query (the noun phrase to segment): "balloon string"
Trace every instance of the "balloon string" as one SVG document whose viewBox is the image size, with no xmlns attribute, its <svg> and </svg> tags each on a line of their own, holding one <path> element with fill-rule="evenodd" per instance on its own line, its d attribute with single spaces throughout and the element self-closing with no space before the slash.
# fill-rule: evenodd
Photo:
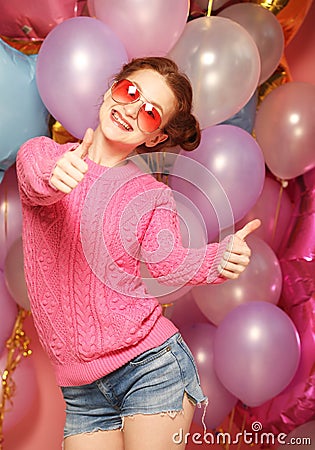
<svg viewBox="0 0 315 450">
<path fill-rule="evenodd" d="M 213 0 L 209 0 L 208 5 L 207 13 L 207 17 L 210 17 L 212 9 L 213 4 Z"/>
<path fill-rule="evenodd" d="M 29 347 L 30 341 L 23 329 L 23 325 L 25 318 L 31 313 L 19 307 L 18 314 L 10 337 L 5 344 L 8 351 L 7 355 L 6 366 L 1 377 L 2 388 L 0 402 L 0 450 L 3 450 L 3 423 L 5 415 L 5 411 L 6 401 L 10 402 L 11 406 L 13 405 L 12 397 L 15 395 L 15 384 L 13 378 L 13 374 L 18 365 L 23 357 L 29 357 L 32 353 Z"/>
<path fill-rule="evenodd" d="M 245 427 L 247 415 L 248 414 L 244 413 L 243 420 L 241 428 L 241 438 L 238 443 L 237 448 L 236 450 L 240 450 L 241 445 L 243 440 L 243 435 Z"/>
<path fill-rule="evenodd" d="M 276 230 L 277 229 L 280 212 L 281 202 L 283 194 L 284 187 L 288 186 L 287 185 L 287 181 L 283 180 L 279 180 L 281 181 L 281 185 L 279 193 L 277 205 L 275 215 L 274 224 L 272 234 L 272 242 L 274 241 Z"/>
</svg>

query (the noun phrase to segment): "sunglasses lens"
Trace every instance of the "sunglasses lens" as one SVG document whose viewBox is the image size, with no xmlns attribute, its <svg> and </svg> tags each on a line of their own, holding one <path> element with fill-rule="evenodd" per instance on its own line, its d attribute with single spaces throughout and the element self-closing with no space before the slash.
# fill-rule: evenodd
<svg viewBox="0 0 315 450">
<path fill-rule="evenodd" d="M 121 80 L 119 81 L 113 85 L 111 92 L 112 93 L 112 97 L 116 102 L 124 104 L 131 103 L 136 101 L 140 98 L 140 94 L 137 88 L 128 80 Z"/>
<path fill-rule="evenodd" d="M 138 125 L 140 129 L 142 131 L 150 133 L 158 129 L 161 123 L 161 117 L 158 111 L 152 104 L 148 103 L 144 103 L 139 110 L 138 115 Z"/>
</svg>

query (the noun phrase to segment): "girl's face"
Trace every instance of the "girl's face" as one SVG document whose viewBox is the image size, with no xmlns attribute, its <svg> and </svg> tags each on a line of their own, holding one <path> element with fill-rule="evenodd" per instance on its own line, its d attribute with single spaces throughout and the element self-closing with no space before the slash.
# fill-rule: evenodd
<svg viewBox="0 0 315 450">
<path fill-rule="evenodd" d="M 141 94 L 139 100 L 127 104 L 118 103 L 112 99 L 111 90 L 108 90 L 104 96 L 104 100 L 100 110 L 100 128 L 106 139 L 122 144 L 129 145 L 132 149 L 144 143 L 148 147 L 152 147 L 161 142 L 167 139 L 167 135 L 162 131 L 173 113 L 175 106 L 175 98 L 173 93 L 167 84 L 163 76 L 153 70 L 145 69 L 134 73 L 127 78 L 138 88 Z M 152 104 L 162 119 L 158 129 L 150 133 L 143 131 L 143 125 L 140 130 L 141 122 L 137 117 L 140 109 L 144 102 L 148 102 Z"/>
</svg>

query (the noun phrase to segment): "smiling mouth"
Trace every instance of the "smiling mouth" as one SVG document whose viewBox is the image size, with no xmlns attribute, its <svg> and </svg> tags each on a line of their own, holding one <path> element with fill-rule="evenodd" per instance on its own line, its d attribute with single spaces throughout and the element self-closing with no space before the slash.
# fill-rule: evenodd
<svg viewBox="0 0 315 450">
<path fill-rule="evenodd" d="M 120 126 L 127 131 L 132 131 L 133 129 L 129 123 L 124 120 L 123 119 L 121 115 L 114 109 L 113 109 L 111 113 L 112 118 L 113 118 L 115 123 L 119 126 Z"/>
</svg>

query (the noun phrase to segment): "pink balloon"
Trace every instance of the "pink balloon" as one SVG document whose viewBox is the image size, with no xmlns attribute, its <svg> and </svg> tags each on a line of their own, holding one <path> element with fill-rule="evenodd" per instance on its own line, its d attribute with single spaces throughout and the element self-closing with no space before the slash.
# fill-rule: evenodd
<svg viewBox="0 0 315 450">
<path fill-rule="evenodd" d="M 266 176 L 261 194 L 254 206 L 236 225 L 236 230 L 240 229 L 248 222 L 256 218 L 260 219 L 262 224 L 255 232 L 255 236 L 259 237 L 265 241 L 276 253 L 286 237 L 291 218 L 294 211 L 294 206 L 286 189 L 281 187 L 281 183 L 277 181 L 269 176 Z"/>
<path fill-rule="evenodd" d="M 213 324 L 218 325 L 225 318 L 227 314 L 238 306 L 253 301 L 264 301 L 275 304 L 279 301 L 282 287 L 282 275 L 279 261 L 270 246 L 258 237 L 252 235 L 247 238 L 248 244 L 252 252 L 250 264 L 237 280 L 228 280 L 224 283 L 219 285 L 205 285 L 192 288 L 192 294 L 197 304 L 201 311 Z"/>
<path fill-rule="evenodd" d="M 31 39 L 44 39 L 50 31 L 56 26 L 65 20 L 78 15 L 82 14 L 86 1 L 84 0 L 28 0 L 27 2 L 23 0 L 10 0 L 9 2 L 5 2 L 1 5 L 0 28 L 0 34 L 9 37 Z"/>
<path fill-rule="evenodd" d="M 208 397 L 209 401 L 206 412 L 205 419 L 205 423 L 208 429 L 213 429 L 220 425 L 236 404 L 238 399 L 224 387 L 215 373 L 213 356 L 214 348 L 214 344 L 216 329 L 213 325 L 205 323 L 198 323 L 185 327 L 181 328 L 181 333 L 184 339 L 187 343 L 195 359 L 200 378 L 201 386 L 205 395 Z M 203 410 L 196 409 L 194 420 L 196 423 L 201 424 L 201 417 Z"/>
<path fill-rule="evenodd" d="M 78 138 L 82 138 L 87 128 L 96 128 L 98 121 L 98 112 L 105 92 L 109 86 L 111 77 L 120 70 L 122 64 L 127 61 L 127 55 L 123 45 L 113 31 L 99 20 L 89 17 L 78 17 L 65 21 L 53 29 L 45 39 L 40 49 L 37 62 L 36 75 L 39 93 L 45 105 L 54 118 L 60 122 L 72 135 Z"/>
<path fill-rule="evenodd" d="M 261 71 L 258 84 L 261 84 L 269 78 L 278 66 L 282 56 L 284 48 L 284 36 L 281 24 L 273 13 L 260 5 L 251 3 L 241 3 L 229 6 L 218 14 L 221 17 L 229 18 L 244 27 L 250 34 L 257 46 L 259 52 L 261 63 Z"/>
<path fill-rule="evenodd" d="M 6 341 L 8 340 L 11 335 L 18 311 L 17 306 L 13 299 L 10 295 L 6 287 L 3 273 L 4 272 L 0 271 L 0 309 L 1 313 L 0 318 L 0 356 L 5 348 Z"/>
<path fill-rule="evenodd" d="M 165 56 L 178 40 L 185 26 L 188 17 L 189 7 L 189 0 L 173 0 L 167 3 L 167 7 L 163 0 L 121 0 L 94 0 L 94 8 L 96 16 L 112 29 L 124 44 L 130 58 L 148 56 Z"/>
<path fill-rule="evenodd" d="M 208 235 L 208 242 L 217 238 L 219 232 L 231 226 L 242 217 L 253 207 L 262 191 L 265 174 L 265 166 L 262 152 L 254 138 L 246 131 L 238 127 L 230 125 L 218 125 L 203 130 L 200 146 L 193 152 L 181 151 L 171 170 L 169 178 L 169 184 L 172 189 L 179 192 L 191 200 L 199 210 L 205 222 Z"/>
<path fill-rule="evenodd" d="M 22 233 L 22 211 L 18 188 L 16 172 L 15 166 L 11 166 L 5 173 L 3 180 L 0 185 L 0 245 L 1 249 L 0 256 L 0 269 L 4 269 L 4 262 L 8 251 L 12 244 Z"/>
<path fill-rule="evenodd" d="M 15 392 L 11 399 L 12 401 L 12 405 L 8 400 L 6 403 L 6 408 L 3 423 L 3 428 L 4 434 L 8 431 L 17 426 L 19 422 L 23 419 L 32 407 L 38 396 L 38 389 L 36 381 L 36 375 L 34 366 L 32 360 L 32 356 L 28 357 L 22 357 L 22 358 L 13 374 L 13 378 L 15 385 Z M 7 353 L 6 351 L 0 359 L 0 373 L 2 373 L 6 367 Z M 0 383 L 0 397 L 1 399 L 3 386 Z"/>
<path fill-rule="evenodd" d="M 8 252 L 5 260 L 4 273 L 6 285 L 9 292 L 12 297 L 16 303 L 26 310 L 30 310 L 30 306 L 26 284 L 25 280 L 24 269 L 24 260 L 23 253 L 22 238 L 20 237 L 13 243 Z"/>
<path fill-rule="evenodd" d="M 271 91 L 262 102 L 256 115 L 255 130 L 257 140 L 264 154 L 266 163 L 272 173 L 276 176 L 282 179 L 292 179 L 312 169 L 315 165 L 315 155 L 314 151 L 315 133 L 314 121 L 315 111 L 315 85 L 299 82 L 289 82 Z"/>
<path fill-rule="evenodd" d="M 279 307 L 267 302 L 256 301 L 241 305 L 229 312 L 218 327 L 215 338 L 214 349 L 214 360 L 215 370 L 219 379 L 226 388 L 248 406 L 258 406 L 280 393 L 290 382 L 296 373 L 300 359 L 300 340 L 296 329 L 290 318 Z"/>
<path fill-rule="evenodd" d="M 171 307 L 166 310 L 171 309 L 170 313 L 168 316 L 177 327 L 181 330 L 186 327 L 199 323 L 209 323 L 208 319 L 205 317 L 197 306 L 192 295 L 191 290 L 189 292 L 180 297 L 176 303 Z"/>
<path fill-rule="evenodd" d="M 256 89 L 260 74 L 260 59 L 257 47 L 251 36 L 242 26 L 228 19 L 220 17 L 202 17 L 191 21 L 187 24 L 181 36 L 169 55 L 189 77 L 192 83 L 194 98 L 194 112 L 199 120 L 202 129 L 220 123 L 237 113 L 249 100 L 253 95 Z"/>
</svg>

